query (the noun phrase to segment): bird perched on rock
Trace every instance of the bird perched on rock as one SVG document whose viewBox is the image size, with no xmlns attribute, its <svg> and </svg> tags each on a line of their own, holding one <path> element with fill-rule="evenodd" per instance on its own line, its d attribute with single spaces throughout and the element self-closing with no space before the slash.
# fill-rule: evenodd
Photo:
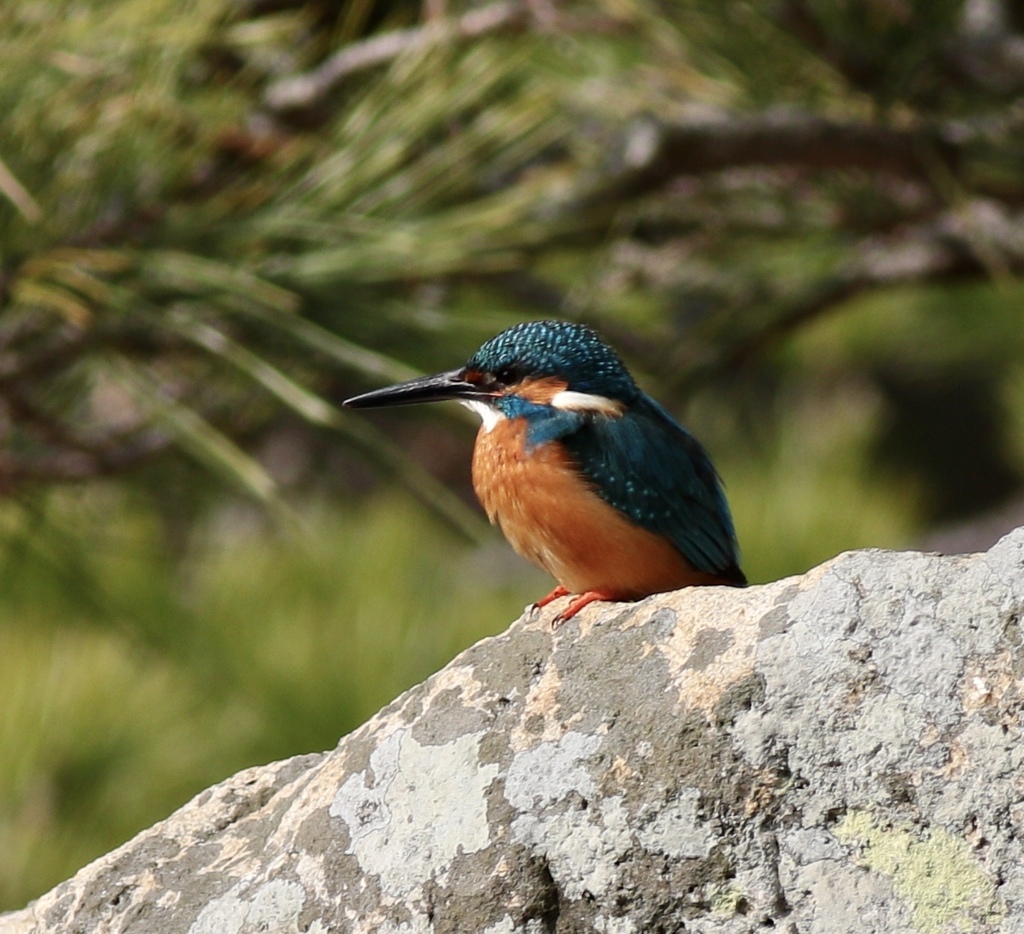
<svg viewBox="0 0 1024 934">
<path fill-rule="evenodd" d="M 552 622 L 557 626 L 594 600 L 630 600 L 691 585 L 744 585 L 732 519 L 717 473 L 703 447 L 654 400 L 639 389 L 618 355 L 589 327 L 565 321 L 538 321 L 515 325 L 483 344 L 462 368 L 361 394 L 344 402 L 347 407 L 365 408 L 457 399 L 483 419 L 473 453 L 472 484 L 486 512 L 518 553 L 551 574 L 559 585 L 535 605 L 541 607 L 563 595 L 575 597 Z"/>
</svg>

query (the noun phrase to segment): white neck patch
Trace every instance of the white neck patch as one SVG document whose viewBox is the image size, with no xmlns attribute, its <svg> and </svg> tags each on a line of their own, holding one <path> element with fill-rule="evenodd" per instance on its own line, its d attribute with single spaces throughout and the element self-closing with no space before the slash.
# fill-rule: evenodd
<svg viewBox="0 0 1024 934">
<path fill-rule="evenodd" d="M 501 411 L 485 402 L 478 400 L 465 400 L 457 400 L 464 406 L 477 414 L 482 419 L 482 431 L 489 432 L 502 420 L 506 417 Z"/>
<path fill-rule="evenodd" d="M 558 409 L 573 411 L 584 411 L 597 412 L 608 416 L 617 417 L 624 413 L 625 407 L 621 402 L 600 395 L 564 390 L 555 394 L 549 404 Z"/>
</svg>

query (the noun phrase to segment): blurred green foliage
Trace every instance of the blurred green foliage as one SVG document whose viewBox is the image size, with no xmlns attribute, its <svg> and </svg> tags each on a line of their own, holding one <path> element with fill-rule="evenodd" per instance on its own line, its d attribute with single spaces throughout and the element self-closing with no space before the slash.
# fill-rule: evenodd
<svg viewBox="0 0 1024 934">
<path fill-rule="evenodd" d="M 351 414 L 337 404 L 353 391 L 460 364 L 482 340 L 523 317 L 567 316 L 599 325 L 640 377 L 708 445 L 725 480 L 752 581 L 798 573 L 846 548 L 909 546 L 941 526 L 1005 504 L 1024 486 L 1024 75 L 1013 52 L 1024 24 L 1001 0 L 882 3 L 609 0 L 593 3 L 418 4 L 399 0 L 6 0 L 0 13 L 0 533 L 0 908 L 18 906 L 215 781 L 244 766 L 326 747 L 475 639 L 499 630 L 550 585 L 487 530 L 466 489 L 471 428 L 452 411 Z"/>
</svg>

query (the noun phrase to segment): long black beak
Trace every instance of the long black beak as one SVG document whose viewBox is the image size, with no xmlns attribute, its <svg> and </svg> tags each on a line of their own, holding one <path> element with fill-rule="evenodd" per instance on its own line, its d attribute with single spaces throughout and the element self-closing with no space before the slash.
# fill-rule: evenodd
<svg viewBox="0 0 1024 934">
<path fill-rule="evenodd" d="M 493 398 L 494 393 L 483 390 L 480 386 L 465 379 L 464 370 L 459 369 L 427 377 L 415 379 L 359 395 L 344 401 L 343 406 L 354 408 L 366 408 L 392 406 L 447 400 L 480 400 Z"/>
</svg>

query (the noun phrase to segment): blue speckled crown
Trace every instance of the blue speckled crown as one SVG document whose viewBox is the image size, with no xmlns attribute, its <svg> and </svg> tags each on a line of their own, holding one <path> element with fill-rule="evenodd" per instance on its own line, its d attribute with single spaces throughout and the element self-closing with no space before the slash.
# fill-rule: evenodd
<svg viewBox="0 0 1024 934">
<path fill-rule="evenodd" d="M 556 376 L 567 380 L 569 390 L 597 394 L 629 403 L 640 394 L 637 386 L 616 352 L 600 338 L 593 329 L 577 323 L 561 321 L 537 321 L 519 324 L 505 330 L 483 344 L 467 363 L 467 368 L 493 373 L 508 367 L 515 367 L 525 376 Z"/>
</svg>

